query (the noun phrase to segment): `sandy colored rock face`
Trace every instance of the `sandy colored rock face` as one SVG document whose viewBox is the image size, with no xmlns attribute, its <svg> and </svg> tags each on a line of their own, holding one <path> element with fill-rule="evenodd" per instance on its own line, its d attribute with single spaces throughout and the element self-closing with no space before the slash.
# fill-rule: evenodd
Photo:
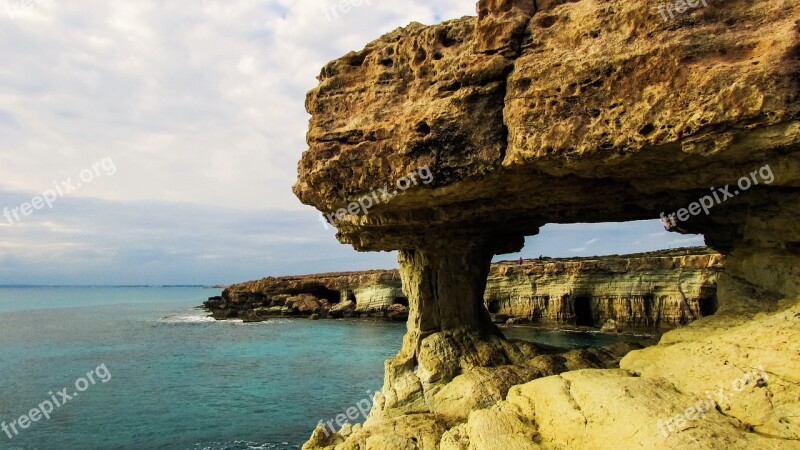
<svg viewBox="0 0 800 450">
<path fill-rule="evenodd" d="M 204 304 L 217 319 L 235 318 L 254 321 L 263 320 L 277 316 L 298 316 L 307 317 L 312 314 L 318 314 L 322 317 L 354 317 L 358 316 L 405 320 L 408 315 L 408 302 L 402 291 L 399 272 L 390 270 L 378 270 L 374 271 L 333 273 L 299 276 L 271 277 L 230 286 L 224 290 L 220 297 L 213 297 Z"/>
<path fill-rule="evenodd" d="M 666 329 L 685 324 L 716 311 L 716 283 L 724 260 L 722 256 L 703 247 L 633 255 L 586 258 L 527 260 L 524 264 L 504 262 L 491 265 L 483 300 L 496 324 L 509 321 L 556 326 L 591 326 L 597 328 L 612 322 L 607 331 L 635 328 L 647 330 Z M 212 297 L 205 304 L 215 317 L 254 320 L 267 320 L 271 317 L 285 315 L 307 317 L 315 313 L 322 317 L 342 317 L 340 304 L 353 301 L 355 308 L 346 308 L 348 316 L 378 318 L 400 321 L 407 320 L 409 301 L 404 292 L 399 271 L 371 271 L 270 278 L 232 285 L 219 297 Z"/>
<path fill-rule="evenodd" d="M 372 192 L 378 182 L 390 185 L 421 166 L 429 170 L 433 180 L 384 199 L 366 214 L 335 219 L 339 240 L 359 250 L 400 250 L 401 274 L 409 304 L 409 330 L 399 355 L 386 363 L 385 392 L 413 367 L 433 367 L 433 378 L 419 377 L 418 388 L 396 391 L 375 408 L 362 429 L 344 439 L 336 448 L 491 448 L 493 441 L 514 448 L 710 448 L 797 448 L 799 389 L 793 374 L 769 368 L 779 360 L 798 361 L 796 332 L 800 291 L 800 60 L 800 3 L 791 0 L 710 2 L 665 21 L 649 0 L 574 1 L 480 0 L 478 15 L 427 27 L 416 23 L 399 29 L 326 66 L 306 103 L 312 119 L 294 193 L 304 202 L 328 214 Z M 704 234 L 707 244 L 726 256 L 725 271 L 718 284 L 719 313 L 665 335 L 660 346 L 629 355 L 620 370 L 568 372 L 586 365 L 536 361 L 540 350 L 503 341 L 480 306 L 492 255 L 516 251 L 545 224 L 655 219 L 662 213 L 678 213 L 672 231 Z M 677 418 L 698 400 L 699 390 L 729 382 L 734 370 L 764 366 L 771 380 L 753 381 L 744 393 L 683 428 Z M 563 296 L 539 308 L 560 321 L 570 313 Z M 645 299 L 631 296 L 628 307 L 632 320 L 648 316 Z M 653 422 L 671 417 L 679 426 L 665 436 Z M 667 302 L 664 315 L 678 321 L 674 302 Z M 314 436 L 306 448 L 334 447 Z M 513 377 L 533 380 L 504 391 Z M 456 415 L 457 404 L 473 411 Z M 703 200 L 714 204 L 700 212 Z"/>
<path fill-rule="evenodd" d="M 717 304 L 716 287 L 718 275 L 725 259 L 718 254 L 695 249 L 690 251 L 660 252 L 655 254 L 557 260 L 529 261 L 522 265 L 515 263 L 504 263 L 493 265 L 489 274 L 485 298 L 489 310 L 497 321 L 511 319 L 517 322 L 530 322 L 540 324 L 578 325 L 599 327 L 611 321 L 614 328 L 670 328 L 685 324 L 716 312 Z"/>
<path fill-rule="evenodd" d="M 719 247 L 729 249 L 743 238 L 742 209 L 781 204 L 776 189 L 798 187 L 798 157 L 791 150 L 800 140 L 798 95 L 797 4 L 789 1 L 759 2 L 734 1 L 698 9 L 666 23 L 645 0 L 604 2 L 587 0 L 551 6 L 530 16 L 533 2 L 480 2 L 481 18 L 462 18 L 427 28 L 416 23 L 371 42 L 365 49 L 328 64 L 320 75 L 320 86 L 309 93 L 307 104 L 312 115 L 308 137 L 309 149 L 302 157 L 295 191 L 301 200 L 325 212 L 335 211 L 385 183 L 391 185 L 418 167 L 429 166 L 434 178 L 372 208 L 369 214 L 352 216 L 338 223 L 341 241 L 360 249 L 383 250 L 418 247 L 427 236 L 448 239 L 461 235 L 518 236 L 535 234 L 541 224 L 648 219 L 686 207 L 709 193 L 709 188 L 728 185 L 769 163 L 776 178 L 768 187 L 762 184 L 681 228 L 702 232 Z M 794 189 L 788 189 L 779 196 L 797 199 Z"/>
</svg>

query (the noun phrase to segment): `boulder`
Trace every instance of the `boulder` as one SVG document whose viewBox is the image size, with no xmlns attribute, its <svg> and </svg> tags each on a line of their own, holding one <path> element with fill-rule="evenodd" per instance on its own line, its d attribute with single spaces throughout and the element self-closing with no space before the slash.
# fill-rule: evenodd
<svg viewBox="0 0 800 450">
<path fill-rule="evenodd" d="M 329 316 L 335 318 L 349 318 L 354 317 L 356 308 L 356 304 L 352 301 L 347 301 L 341 302 L 333 306 L 329 311 Z"/>
<path fill-rule="evenodd" d="M 319 299 L 309 294 L 300 294 L 300 295 L 287 298 L 286 301 L 286 305 L 291 308 L 293 312 L 301 314 L 312 314 L 320 312 L 321 307 Z"/>
<path fill-rule="evenodd" d="M 386 315 L 390 320 L 395 321 L 407 321 L 409 313 L 408 307 L 400 304 L 393 304 L 386 309 Z"/>
</svg>

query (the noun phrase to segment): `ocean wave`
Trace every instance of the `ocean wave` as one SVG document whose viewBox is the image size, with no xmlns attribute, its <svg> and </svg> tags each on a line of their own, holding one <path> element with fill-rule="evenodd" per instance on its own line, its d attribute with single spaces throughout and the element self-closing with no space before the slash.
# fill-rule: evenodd
<svg viewBox="0 0 800 450">
<path fill-rule="evenodd" d="M 292 321 L 288 319 L 276 319 L 272 318 L 265 321 L 259 322 L 245 322 L 239 319 L 233 320 L 227 320 L 219 322 L 221 323 L 230 323 L 238 325 L 258 326 L 265 325 L 270 325 L 287 324 Z"/>
<path fill-rule="evenodd" d="M 189 323 L 187 324 L 200 323 L 212 323 L 217 321 L 209 315 L 197 313 L 187 313 L 182 313 L 166 316 L 159 320 L 160 323 L 178 324 Z"/>
<path fill-rule="evenodd" d="M 186 311 L 166 316 L 160 319 L 158 323 L 175 324 L 195 324 L 216 323 L 222 325 L 245 325 L 252 326 L 285 324 L 290 323 L 289 319 L 271 319 L 261 322 L 245 322 L 240 319 L 231 319 L 219 321 L 215 319 L 211 316 L 204 312 L 196 311 L 184 312 Z"/>
</svg>

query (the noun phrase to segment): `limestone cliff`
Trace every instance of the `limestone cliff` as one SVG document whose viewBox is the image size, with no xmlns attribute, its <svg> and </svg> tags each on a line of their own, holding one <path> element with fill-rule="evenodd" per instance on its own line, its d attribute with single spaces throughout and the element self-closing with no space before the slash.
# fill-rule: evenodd
<svg viewBox="0 0 800 450">
<path fill-rule="evenodd" d="M 723 260 L 721 255 L 701 249 L 689 249 L 648 254 L 560 260 L 529 261 L 522 265 L 513 262 L 496 264 L 490 268 L 484 300 L 495 321 L 528 322 L 546 324 L 564 324 L 595 327 L 610 323 L 619 328 L 672 328 L 712 314 L 717 310 L 716 283 Z"/>
<path fill-rule="evenodd" d="M 515 262 L 503 262 L 492 265 L 483 299 L 495 322 L 535 323 L 545 325 L 599 327 L 611 323 L 615 329 L 632 328 L 670 328 L 685 324 L 716 312 L 716 283 L 723 259 L 720 255 L 703 248 L 690 248 L 633 255 L 584 258 L 527 260 L 522 264 Z M 204 305 L 219 319 L 235 318 L 250 321 L 259 321 L 281 316 L 335 318 L 363 317 L 406 320 L 408 316 L 408 301 L 403 292 L 399 272 L 388 270 L 269 278 L 230 286 L 223 291 L 222 296 L 210 298 Z"/>
<path fill-rule="evenodd" d="M 408 303 L 402 291 L 399 273 L 395 270 L 377 270 L 375 271 L 331 273 L 300 276 L 270 277 L 255 281 L 232 285 L 225 289 L 220 297 L 212 297 L 203 304 L 218 319 L 238 318 L 248 321 L 259 321 L 278 316 L 315 316 L 339 318 L 360 316 L 385 317 L 394 320 L 405 320 L 408 314 L 407 307 Z"/>
<path fill-rule="evenodd" d="M 305 203 L 331 215 L 340 241 L 360 250 L 397 250 L 403 289 L 409 301 L 408 330 L 400 353 L 385 364 L 384 396 L 358 431 L 325 438 L 318 428 L 305 448 L 374 449 L 433 449 L 800 448 L 800 304 L 800 4 L 796 0 L 675 2 L 667 19 L 647 0 L 480 0 L 477 15 L 428 26 L 415 23 L 395 31 L 325 66 L 306 103 L 312 118 L 294 192 Z M 605 367 L 609 364 L 566 364 L 532 346 L 506 340 L 492 322 L 483 299 L 493 255 L 516 251 L 544 225 L 656 219 L 663 213 L 678 212 L 667 222 L 672 232 L 704 234 L 707 244 L 727 257 L 718 284 L 718 313 L 665 335 L 660 345 L 629 354 L 616 369 L 563 372 L 574 368 Z M 421 166 L 429 169 L 434 181 L 407 189 L 403 195 L 388 194 L 365 214 L 346 214 L 348 205 L 371 194 L 377 183 L 396 183 Z M 735 392 L 710 400 L 708 392 L 733 381 Z M 399 389 L 398 379 L 414 380 Z M 697 408 L 703 398 L 710 408 Z"/>
</svg>

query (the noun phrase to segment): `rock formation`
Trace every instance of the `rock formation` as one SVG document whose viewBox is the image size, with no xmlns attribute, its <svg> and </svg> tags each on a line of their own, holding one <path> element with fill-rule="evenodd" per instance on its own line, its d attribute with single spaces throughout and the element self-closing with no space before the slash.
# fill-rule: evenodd
<svg viewBox="0 0 800 450">
<path fill-rule="evenodd" d="M 488 278 L 484 301 L 495 322 L 529 323 L 599 327 L 609 323 L 611 328 L 673 328 L 713 314 L 717 310 L 716 281 L 724 259 L 720 255 L 703 249 L 680 250 L 657 252 L 649 254 L 556 260 L 529 261 L 522 265 L 510 262 L 492 265 Z"/>
<path fill-rule="evenodd" d="M 398 271 L 386 270 L 333 273 L 301 276 L 271 277 L 260 280 L 232 285 L 224 289 L 221 296 L 211 298 L 203 304 L 218 319 L 242 319 L 246 321 L 261 321 L 271 317 L 288 316 L 308 317 L 312 315 L 335 318 L 365 317 L 386 318 L 392 320 L 406 320 L 408 316 L 408 301 L 403 293 Z"/>
<path fill-rule="evenodd" d="M 723 259 L 720 255 L 703 248 L 691 248 L 632 255 L 586 258 L 527 260 L 522 264 L 515 262 L 503 262 L 491 265 L 483 300 L 494 323 L 533 323 L 542 325 L 599 327 L 611 322 L 613 330 L 641 328 L 673 328 L 716 312 L 716 283 Z M 281 316 L 334 318 L 365 317 L 405 321 L 408 316 L 408 300 L 403 293 L 399 272 L 387 270 L 270 278 L 228 286 L 219 297 L 211 297 L 204 305 L 219 319 L 235 318 L 250 321 L 259 321 Z"/>
<path fill-rule="evenodd" d="M 800 354 L 797 343 L 800 336 L 800 229 L 797 213 L 800 202 L 800 4 L 793 0 L 707 2 L 708 6 L 687 8 L 665 21 L 654 3 L 643 0 L 480 0 L 477 15 L 430 26 L 411 23 L 325 66 L 306 104 L 312 116 L 294 193 L 305 203 L 335 217 L 339 240 L 363 251 L 399 250 L 400 273 L 409 303 L 408 331 L 400 354 L 386 362 L 385 401 L 375 405 L 368 420 L 356 433 L 325 440 L 316 432 L 305 448 L 512 448 L 800 448 Z M 725 271 L 718 281 L 718 313 L 664 336 L 661 345 L 629 354 L 618 369 L 580 371 L 533 379 L 559 370 L 552 364 L 544 366 L 536 349 L 503 339 L 482 302 L 493 255 L 516 251 L 545 224 L 653 219 L 675 211 L 678 220 L 666 218 L 673 232 L 704 234 L 707 244 L 726 255 Z M 335 214 L 372 194 L 377 183 L 395 183 L 418 167 L 429 167 L 434 181 L 385 198 L 365 214 Z M 689 408 L 714 389 L 762 365 L 769 376 L 743 384 L 737 394 L 720 399 L 700 420 Z M 395 381 L 417 366 L 415 386 L 396 392 Z"/>
</svg>

